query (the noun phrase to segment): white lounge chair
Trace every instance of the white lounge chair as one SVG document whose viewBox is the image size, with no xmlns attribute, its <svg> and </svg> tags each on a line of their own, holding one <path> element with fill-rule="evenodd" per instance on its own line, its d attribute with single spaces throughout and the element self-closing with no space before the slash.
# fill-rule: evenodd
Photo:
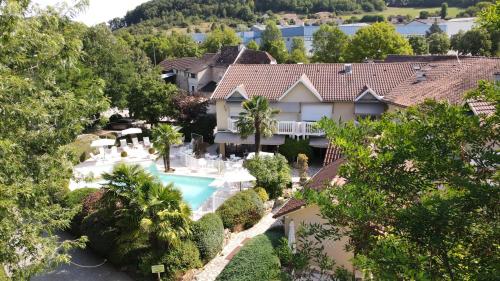
<svg viewBox="0 0 500 281">
<path fill-rule="evenodd" d="M 137 137 L 133 137 L 135 138 L 132 138 L 132 143 L 134 148 L 138 148 L 140 145 L 139 141 L 138 141 Z"/>
<path fill-rule="evenodd" d="M 150 141 L 149 137 L 143 137 L 143 145 L 146 147 L 152 147 L 152 145 Z"/>
<path fill-rule="evenodd" d="M 91 159 L 95 161 L 98 161 L 99 159 L 99 155 L 96 155 L 91 152 L 89 154 Z"/>
<path fill-rule="evenodd" d="M 111 158 L 115 157 L 119 157 L 120 155 L 118 153 L 117 148 L 116 146 L 112 146 L 111 148 L 111 152 L 110 155 L 111 153 Z"/>
<path fill-rule="evenodd" d="M 126 139 L 121 139 L 120 142 L 120 146 L 122 149 L 126 149 L 124 148 L 128 147 L 128 145 Z"/>
</svg>

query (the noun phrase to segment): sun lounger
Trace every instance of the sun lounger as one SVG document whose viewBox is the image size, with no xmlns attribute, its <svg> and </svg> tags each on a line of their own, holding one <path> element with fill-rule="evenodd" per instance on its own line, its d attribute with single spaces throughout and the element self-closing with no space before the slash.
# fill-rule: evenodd
<svg viewBox="0 0 500 281">
<path fill-rule="evenodd" d="M 99 155 L 96 155 L 91 152 L 89 154 L 91 159 L 97 161 L 99 160 Z"/>
<path fill-rule="evenodd" d="M 135 136 L 133 139 L 132 137 L 132 143 L 134 148 L 138 148 L 140 145 L 139 141 L 138 140 Z"/>
<path fill-rule="evenodd" d="M 152 147 L 152 145 L 149 139 L 149 137 L 143 137 L 143 143 L 145 147 Z"/>
<path fill-rule="evenodd" d="M 120 142 L 120 146 L 122 149 L 126 149 L 124 148 L 128 147 L 128 145 L 126 139 L 121 139 Z"/>
</svg>

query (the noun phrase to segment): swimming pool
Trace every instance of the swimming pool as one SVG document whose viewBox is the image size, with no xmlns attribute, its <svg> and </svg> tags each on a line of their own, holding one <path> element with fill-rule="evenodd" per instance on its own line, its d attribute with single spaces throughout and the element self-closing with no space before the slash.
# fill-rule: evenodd
<svg viewBox="0 0 500 281">
<path fill-rule="evenodd" d="M 164 184 L 173 183 L 175 187 L 181 191 L 184 200 L 186 201 L 193 211 L 197 210 L 217 189 L 208 185 L 213 182 L 215 178 L 185 176 L 168 174 L 162 173 L 158 170 L 156 165 L 152 163 L 147 169 L 151 174 L 157 178 Z"/>
</svg>

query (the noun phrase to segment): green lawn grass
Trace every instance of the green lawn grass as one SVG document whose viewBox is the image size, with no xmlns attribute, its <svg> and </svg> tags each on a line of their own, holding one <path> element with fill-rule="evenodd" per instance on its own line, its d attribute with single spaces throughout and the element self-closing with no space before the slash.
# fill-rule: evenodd
<svg viewBox="0 0 500 281">
<path fill-rule="evenodd" d="M 345 14 L 340 17 L 345 19 L 349 18 L 353 16 L 360 18 L 364 15 L 382 15 L 386 17 L 392 15 L 410 15 L 413 17 L 418 17 L 420 12 L 425 10 L 426 11 L 433 12 L 440 11 L 440 7 L 434 7 L 430 8 L 418 7 L 417 8 L 411 7 L 389 7 L 383 11 L 367 12 L 359 14 Z M 456 17 L 459 12 L 464 10 L 463 8 L 453 7 L 448 7 L 448 17 L 452 18 Z"/>
<path fill-rule="evenodd" d="M 248 241 L 232 259 L 217 278 L 216 281 L 258 281 L 280 280 L 281 271 L 279 259 L 273 249 L 278 246 L 279 240 L 283 235 L 283 228 L 272 228 L 265 233 L 257 236 Z"/>
<path fill-rule="evenodd" d="M 0 265 L 0 281 L 5 281 L 9 280 L 6 275 L 5 273 L 2 265 Z"/>
</svg>

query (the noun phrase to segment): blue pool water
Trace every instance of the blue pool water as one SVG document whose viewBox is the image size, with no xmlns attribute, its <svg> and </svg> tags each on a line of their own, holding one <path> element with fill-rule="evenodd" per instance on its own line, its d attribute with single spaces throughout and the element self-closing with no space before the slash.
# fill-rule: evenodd
<svg viewBox="0 0 500 281">
<path fill-rule="evenodd" d="M 168 174 L 162 173 L 158 170 L 156 165 L 154 164 L 146 168 L 150 173 L 157 178 L 164 184 L 173 183 L 175 187 L 181 191 L 183 198 L 193 210 L 197 210 L 217 189 L 208 185 L 213 182 L 215 178 L 199 177 L 195 177 L 175 175 Z"/>
</svg>

